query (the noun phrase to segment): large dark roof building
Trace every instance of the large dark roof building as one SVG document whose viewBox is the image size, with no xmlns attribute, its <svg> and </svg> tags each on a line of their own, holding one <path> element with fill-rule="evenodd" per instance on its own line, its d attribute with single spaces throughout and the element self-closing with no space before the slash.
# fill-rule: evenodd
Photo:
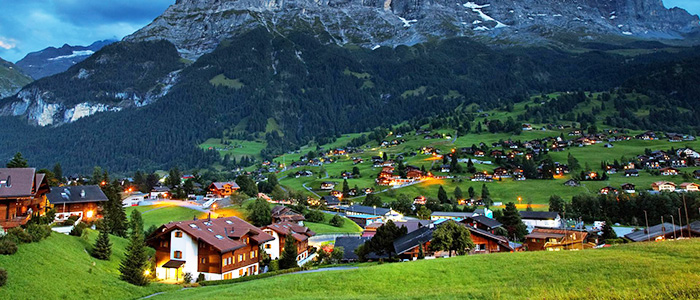
<svg viewBox="0 0 700 300">
<path fill-rule="evenodd" d="M 51 192 L 47 194 L 47 198 L 57 211 L 57 219 L 59 220 L 67 218 L 73 215 L 88 219 L 99 218 L 102 210 L 101 205 L 109 200 L 99 186 L 93 185 L 88 186 L 76 186 L 52 187 Z"/>
<path fill-rule="evenodd" d="M 45 196 L 50 190 L 44 174 L 39 173 L 33 168 L 0 168 L 0 226 L 6 230 L 15 227 L 26 224 L 31 218 L 33 214 L 44 214 L 49 204 Z"/>
</svg>

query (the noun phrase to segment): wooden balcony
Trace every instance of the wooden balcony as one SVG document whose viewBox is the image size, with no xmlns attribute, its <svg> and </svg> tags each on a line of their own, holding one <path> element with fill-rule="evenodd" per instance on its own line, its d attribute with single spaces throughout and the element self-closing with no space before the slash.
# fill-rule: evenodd
<svg viewBox="0 0 700 300">
<path fill-rule="evenodd" d="M 31 219 L 31 215 L 25 215 L 23 216 L 18 216 L 14 218 L 10 219 L 0 219 L 0 226 L 5 230 L 19 226 L 24 225 Z"/>
</svg>

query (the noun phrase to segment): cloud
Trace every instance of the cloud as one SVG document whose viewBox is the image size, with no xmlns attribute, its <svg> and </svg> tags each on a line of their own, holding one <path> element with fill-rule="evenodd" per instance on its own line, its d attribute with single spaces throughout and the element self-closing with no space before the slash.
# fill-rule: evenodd
<svg viewBox="0 0 700 300">
<path fill-rule="evenodd" d="M 0 57 L 13 62 L 20 59 L 30 52 L 38 51 L 50 46 L 59 47 L 64 44 L 77 45 L 88 45 L 95 41 L 107 39 L 121 39 L 146 25 L 161 14 L 170 5 L 176 0 L 111 0 L 107 1 L 83 0 L 2 0 L 2 9 L 0 9 Z"/>
</svg>

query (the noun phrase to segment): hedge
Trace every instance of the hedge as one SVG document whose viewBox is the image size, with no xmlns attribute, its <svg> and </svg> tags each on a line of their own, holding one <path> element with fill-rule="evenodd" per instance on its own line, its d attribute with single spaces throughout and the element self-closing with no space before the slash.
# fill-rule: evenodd
<svg viewBox="0 0 700 300">
<path fill-rule="evenodd" d="M 236 283 L 259 279 L 285 274 L 297 272 L 303 270 L 304 268 L 299 267 L 297 268 L 293 268 L 276 271 L 264 273 L 263 274 L 241 277 L 233 279 L 217 280 L 205 281 L 199 282 L 200 286 L 209 286 Z"/>
</svg>

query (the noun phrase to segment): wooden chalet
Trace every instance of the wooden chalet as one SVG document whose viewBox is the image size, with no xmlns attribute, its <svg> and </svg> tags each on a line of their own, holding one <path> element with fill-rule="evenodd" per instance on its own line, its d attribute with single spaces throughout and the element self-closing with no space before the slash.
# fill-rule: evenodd
<svg viewBox="0 0 700 300">
<path fill-rule="evenodd" d="M 88 186 L 74 186 L 52 187 L 51 192 L 47 194 L 47 198 L 56 211 L 56 220 L 63 220 L 73 215 L 78 216 L 84 220 L 92 220 L 98 218 L 102 218 L 102 206 L 109 200 L 98 185 L 90 185 Z"/>
<path fill-rule="evenodd" d="M 471 254 L 483 254 L 499 252 L 513 252 L 516 250 L 516 246 L 511 244 L 509 240 L 505 237 L 493 234 L 492 232 L 469 226 L 465 226 L 470 230 L 471 238 L 475 246 L 474 249 L 469 250 Z"/>
<path fill-rule="evenodd" d="M 651 184 L 653 191 L 666 192 L 674 192 L 676 188 L 676 184 L 672 182 L 664 181 L 658 181 Z"/>
<path fill-rule="evenodd" d="M 308 239 L 316 234 L 308 228 L 291 222 L 281 222 L 269 225 L 262 228 L 264 232 L 274 237 L 274 240 L 268 242 L 263 245 L 265 252 L 270 255 L 271 259 L 278 259 L 284 250 L 284 248 L 287 236 L 290 235 L 294 238 L 297 254 L 296 260 L 299 261 L 306 259 L 309 255 L 308 250 Z"/>
<path fill-rule="evenodd" d="M 679 186 L 681 191 L 688 192 L 696 192 L 700 191 L 700 185 L 690 182 L 684 182 Z"/>
<path fill-rule="evenodd" d="M 294 211 L 290 208 L 282 205 L 278 205 L 271 209 L 271 217 L 273 223 L 290 222 L 303 226 L 303 221 L 306 219 L 303 215 Z"/>
<path fill-rule="evenodd" d="M 211 193 L 221 198 L 230 196 L 236 191 L 240 189 L 240 188 L 235 182 L 231 181 L 227 182 L 213 182 L 208 188 Z"/>
<path fill-rule="evenodd" d="M 5 230 L 26 224 L 34 214 L 44 215 L 49 204 L 46 195 L 50 190 L 44 174 L 39 173 L 33 168 L 0 168 L 0 226 Z"/>
<path fill-rule="evenodd" d="M 587 243 L 588 231 L 546 228 L 534 228 L 532 232 L 525 237 L 525 244 L 528 251 L 540 251 L 544 250 L 549 251 L 576 250 L 589 249 L 596 245 L 588 242 Z"/>
<path fill-rule="evenodd" d="M 273 236 L 237 217 L 224 218 L 173 222 L 160 226 L 147 240 L 147 244 L 155 249 L 156 277 L 162 280 L 171 281 L 180 281 L 185 273 L 190 273 L 195 279 L 203 274 L 205 280 L 213 280 L 230 279 L 259 274 L 259 246 L 274 240 Z"/>
</svg>

